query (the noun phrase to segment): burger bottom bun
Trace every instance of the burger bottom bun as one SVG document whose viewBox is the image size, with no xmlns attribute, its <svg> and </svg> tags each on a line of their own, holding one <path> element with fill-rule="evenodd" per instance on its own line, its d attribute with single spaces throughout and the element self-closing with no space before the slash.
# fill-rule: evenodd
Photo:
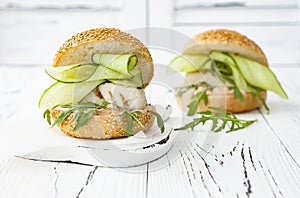
<svg viewBox="0 0 300 198">
<path fill-rule="evenodd" d="M 210 85 L 214 87 L 213 91 L 207 91 L 208 100 L 208 104 L 206 106 L 202 100 L 198 107 L 198 112 L 202 112 L 208 110 L 209 107 L 215 107 L 220 108 L 227 112 L 236 113 L 248 111 L 262 106 L 262 102 L 258 98 L 254 96 L 250 93 L 243 91 L 241 91 L 246 103 L 241 102 L 239 98 L 235 96 L 233 90 L 229 90 L 229 85 L 224 83 L 218 78 L 217 74 L 207 70 L 208 71 L 189 73 L 186 76 L 186 85 L 197 84 L 203 81 L 207 82 Z M 187 110 L 187 106 L 192 100 L 193 95 L 200 91 L 204 89 L 199 87 L 196 91 L 191 89 L 185 93 L 180 97 L 178 97 L 178 100 L 183 109 Z M 266 91 L 261 91 L 260 94 L 262 98 L 266 99 Z"/>
<path fill-rule="evenodd" d="M 72 121 L 74 114 L 72 113 L 61 123 L 57 126 L 66 134 L 75 137 L 79 138 L 96 139 L 108 139 L 113 138 L 126 137 L 125 128 L 126 130 L 127 118 L 122 119 L 121 116 L 123 112 L 122 110 L 111 108 L 107 108 L 105 109 L 101 109 L 96 111 L 96 112 L 88 122 L 77 130 L 73 131 L 75 125 Z M 155 106 L 148 105 L 142 110 L 138 110 L 143 114 L 136 114 L 137 117 L 144 127 L 143 127 L 134 121 L 133 133 L 132 135 L 140 131 L 144 131 L 145 132 L 149 130 L 152 126 L 155 120 L 154 116 L 149 113 L 149 111 L 155 111 Z M 56 108 L 51 111 L 51 115 L 54 120 L 58 118 L 60 114 L 64 112 L 64 109 L 60 108 Z"/>
</svg>

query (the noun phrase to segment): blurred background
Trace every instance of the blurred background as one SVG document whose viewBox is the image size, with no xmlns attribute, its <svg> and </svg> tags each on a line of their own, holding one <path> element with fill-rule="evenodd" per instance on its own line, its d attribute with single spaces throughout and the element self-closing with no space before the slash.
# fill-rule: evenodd
<svg viewBox="0 0 300 198">
<path fill-rule="evenodd" d="M 229 28 L 239 31 L 258 43 L 265 52 L 272 67 L 299 66 L 300 62 L 300 23 L 299 0 L 209 0 L 112 0 L 108 1 L 100 0 L 64 0 L 0 0 L 0 65 L 25 66 L 39 66 L 43 67 L 51 65 L 53 56 L 60 45 L 73 34 L 88 29 L 98 27 L 116 27 L 126 31 L 142 27 L 162 27 L 177 31 L 191 37 L 205 30 L 219 28 Z"/>
</svg>

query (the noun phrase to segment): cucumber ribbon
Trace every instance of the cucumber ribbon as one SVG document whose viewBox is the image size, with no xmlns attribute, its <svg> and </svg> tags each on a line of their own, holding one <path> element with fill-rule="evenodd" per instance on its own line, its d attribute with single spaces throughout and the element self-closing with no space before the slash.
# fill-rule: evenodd
<svg viewBox="0 0 300 198">
<path fill-rule="evenodd" d="M 193 72 L 200 71 L 206 69 L 211 69 L 210 65 L 212 61 L 220 62 L 227 66 L 231 69 L 232 73 L 232 78 L 238 88 L 249 92 L 252 88 L 251 86 L 257 87 L 266 90 L 272 91 L 277 94 L 283 98 L 287 99 L 288 97 L 275 75 L 269 68 L 259 63 L 240 56 L 221 52 L 217 51 L 213 51 L 207 56 L 189 55 L 177 56 L 170 62 L 169 67 L 179 72 Z"/>
<path fill-rule="evenodd" d="M 47 89 L 44 92 L 40 98 L 38 105 L 39 108 L 43 108 L 48 109 L 52 108 L 58 105 L 75 104 L 79 102 L 92 91 L 96 87 L 103 82 L 103 80 L 101 81 L 87 81 L 79 83 L 65 83 L 57 82 L 52 85 Z"/>
<path fill-rule="evenodd" d="M 93 54 L 92 59 L 95 63 L 87 64 L 81 64 L 70 66 L 64 66 L 52 68 L 46 68 L 46 72 L 50 77 L 59 82 L 68 83 L 76 83 L 85 81 L 102 80 L 107 79 L 105 80 L 129 79 L 134 78 L 134 74 L 138 72 L 131 72 L 131 70 L 138 70 L 135 67 L 137 63 L 137 57 L 132 54 L 127 55 L 127 54 L 123 55 L 101 54 Z"/>
<path fill-rule="evenodd" d="M 113 83 L 131 87 L 143 87 L 142 75 L 140 69 L 136 67 L 136 65 L 138 60 L 136 55 L 130 54 L 121 55 L 105 54 L 93 54 L 92 59 L 93 63 L 72 65 L 73 66 L 64 66 L 52 68 L 46 68 L 46 73 L 57 82 L 52 85 L 47 89 L 44 92 L 40 98 L 38 106 L 42 108 L 50 109 L 58 105 L 70 104 L 74 104 L 78 103 L 94 89 L 99 85 L 107 80 Z"/>
<path fill-rule="evenodd" d="M 124 75 L 129 75 L 130 77 L 130 70 L 134 68 L 136 65 L 138 60 L 136 56 L 137 55 L 131 54 L 120 55 L 108 54 L 102 54 L 94 53 L 92 56 L 92 60 L 93 62 L 98 64 L 103 65 L 113 70 L 121 73 Z"/>
</svg>

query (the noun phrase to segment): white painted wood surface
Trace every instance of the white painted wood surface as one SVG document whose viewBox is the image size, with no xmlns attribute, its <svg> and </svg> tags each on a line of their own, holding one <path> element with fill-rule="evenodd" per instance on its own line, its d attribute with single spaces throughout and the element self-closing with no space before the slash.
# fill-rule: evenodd
<svg viewBox="0 0 300 198">
<path fill-rule="evenodd" d="M 292 6 L 297 4 L 296 0 L 282 1 L 251 1 L 248 5 L 255 7 L 261 5 L 275 5 L 274 9 L 256 13 L 254 9 L 240 11 L 236 9 L 218 9 L 218 16 L 214 15 L 211 8 L 203 10 L 203 1 L 199 9 L 191 10 L 200 1 L 173 1 L 169 0 L 164 3 L 157 1 L 135 1 L 138 10 L 120 0 L 110 3 L 101 0 L 77 1 L 62 3 L 58 1 L 2 0 L 0 4 L 0 115 L 0 197 L 169 197 L 299 197 L 300 191 L 300 79 L 299 57 L 300 52 L 299 11 Z M 220 133 L 207 135 L 207 129 L 199 127 L 195 132 L 180 132 L 171 150 L 160 159 L 139 167 L 118 169 L 80 165 L 71 163 L 36 162 L 13 157 L 20 148 L 31 148 L 31 142 L 21 141 L 27 139 L 25 126 L 23 131 L 10 131 L 5 124 L 9 121 L 19 125 L 21 119 L 27 118 L 34 114 L 40 115 L 42 111 L 37 110 L 37 98 L 50 82 L 45 76 L 41 67 L 51 64 L 51 59 L 60 44 L 75 32 L 90 28 L 112 26 L 127 30 L 132 28 L 148 26 L 170 27 L 191 37 L 204 30 L 220 27 L 230 28 L 243 32 L 260 44 L 273 64 L 271 65 L 289 96 L 289 100 L 283 100 L 270 92 L 267 100 L 272 113 L 266 114 L 263 109 L 241 114 L 238 117 L 250 119 L 257 118 L 258 122 L 245 130 L 230 134 Z M 152 49 L 155 62 L 167 64 L 169 60 L 165 58 L 164 52 Z M 275 10 L 282 6 L 284 10 Z M 219 1 L 213 1 L 209 6 Z"/>
<path fill-rule="evenodd" d="M 153 0 L 115 0 L 111 1 L 97 0 L 80 1 L 76 0 L 62 2 L 57 0 L 53 1 L 49 0 L 38 1 L 30 0 L 2 0 L 0 4 L 0 64 L 33 64 L 32 59 L 35 64 L 50 64 L 52 56 L 62 42 L 77 32 L 96 27 L 116 27 L 125 30 L 131 30 L 136 28 L 153 27 L 171 28 L 192 37 L 202 31 L 210 29 L 223 28 L 233 29 L 241 32 L 257 42 L 266 53 L 270 63 L 275 67 L 285 64 L 300 64 L 300 12 L 298 8 L 299 0 L 253 1 L 242 0 L 232 1 L 214 1 L 192 0 L 185 1 L 179 0 L 167 0 L 163 1 Z M 238 3 L 237 7 L 232 2 Z"/>
<path fill-rule="evenodd" d="M 22 142 L 26 134 L 26 125 L 23 131 L 9 131 L 4 123 L 8 121 L 14 121 L 16 125 L 28 115 L 28 111 L 39 113 L 36 109 L 37 97 L 49 83 L 41 68 L 33 67 L 21 67 L 1 66 L 0 71 L 1 84 L 0 89 L 1 106 L 0 119 L 1 136 L 0 153 L 0 197 L 132 197 L 285 197 L 298 197 L 300 190 L 300 151 L 299 147 L 300 135 L 300 86 L 299 79 L 300 71 L 299 67 L 279 68 L 273 69 L 289 95 L 289 100 L 284 100 L 273 94 L 269 93 L 268 102 L 271 110 L 271 114 L 266 114 L 263 109 L 241 114 L 238 117 L 250 119 L 257 118 L 258 122 L 246 129 L 238 132 L 228 134 L 222 133 L 211 133 L 212 140 L 204 140 L 207 136 L 207 131 L 200 127 L 195 131 L 179 132 L 173 147 L 167 154 L 158 160 L 139 167 L 118 169 L 102 167 L 87 166 L 69 163 L 43 162 L 30 161 L 14 157 L 14 151 L 25 146 L 30 147 L 31 142 Z"/>
</svg>

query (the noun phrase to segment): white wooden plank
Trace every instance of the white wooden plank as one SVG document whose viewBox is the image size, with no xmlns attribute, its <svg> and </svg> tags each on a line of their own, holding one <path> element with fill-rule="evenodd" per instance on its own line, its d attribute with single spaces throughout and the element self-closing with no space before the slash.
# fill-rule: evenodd
<svg viewBox="0 0 300 198">
<path fill-rule="evenodd" d="M 12 11 L 0 11 L 0 30 L 1 28 L 0 39 L 1 44 L 0 51 L 0 63 L 5 64 L 30 64 L 51 65 L 54 55 L 62 43 L 78 32 L 93 28 L 102 27 L 121 27 L 121 12 L 110 12 L 104 11 L 100 12 L 82 11 L 68 11 L 66 12 L 54 10 L 21 11 Z"/>
<path fill-rule="evenodd" d="M 171 28 L 174 19 L 173 18 L 173 7 L 174 1 L 170 0 L 161 1 L 159 0 L 150 0 L 152 1 L 148 1 L 149 3 L 148 8 L 149 16 L 148 14 L 149 20 L 148 18 L 149 22 L 148 26 L 152 27 L 156 27 Z"/>
<path fill-rule="evenodd" d="M 46 8 L 53 8 L 68 9 L 72 8 L 99 9 L 110 9 L 108 8 L 114 9 L 118 9 L 120 8 L 122 4 L 122 0 L 114 0 L 110 1 L 100 0 L 87 0 L 83 1 L 77 0 L 68 1 L 50 0 L 37 1 L 33 0 L 1 0 L 0 4 L 0 8 L 5 9 L 9 9 L 13 8 L 24 9 Z"/>
<path fill-rule="evenodd" d="M 122 11 L 120 24 L 122 25 L 122 29 L 129 31 L 132 31 L 132 29 L 141 28 L 147 26 L 147 20 L 146 22 L 147 14 L 148 14 L 146 10 L 147 8 L 146 0 L 124 0 L 122 8 Z"/>
<path fill-rule="evenodd" d="M 99 168 L 65 164 L 35 162 L 13 158 L 0 164 L 0 197 L 23 197 L 42 196 L 73 197 L 79 194 L 83 197 L 88 197 L 101 195 L 109 197 L 155 197 L 160 196 L 171 197 L 178 196 L 191 197 L 195 196 L 208 197 L 231 197 L 235 196 L 244 197 L 248 195 L 255 197 L 268 197 L 272 196 L 285 197 L 296 197 L 299 193 L 300 177 L 299 138 L 299 95 L 300 97 L 298 78 L 300 72 L 299 68 L 278 68 L 274 70 L 289 95 L 290 100 L 284 100 L 273 94 L 269 94 L 268 101 L 271 110 L 270 114 L 265 114 L 263 110 L 239 114 L 239 118 L 252 119 L 258 119 L 257 123 L 242 131 L 228 134 L 221 133 L 206 141 L 206 130 L 198 130 L 197 134 L 189 132 L 180 133 L 175 145 L 167 155 L 158 160 L 146 165 L 131 169 L 119 169 Z M 11 88 L 9 86 L 20 88 L 26 93 L 38 81 L 44 84 L 41 72 L 32 68 L 1 68 L 0 77 L 4 80 L 18 74 L 14 81 L 19 85 L 14 85 L 13 79 L 6 84 L 1 85 L 0 91 L 1 95 Z M 22 94 L 24 101 L 31 101 L 39 90 L 35 90 L 29 94 Z M 27 74 L 31 74 L 33 78 L 22 84 Z M 41 89 L 41 85 L 36 85 L 37 89 Z"/>
<path fill-rule="evenodd" d="M 208 1 L 204 0 L 176 0 L 176 8 L 180 8 L 190 6 L 188 7 L 195 6 L 200 6 L 204 7 L 219 6 L 224 5 L 224 6 L 228 5 L 232 5 L 249 6 L 279 6 L 277 7 L 286 6 L 294 6 L 297 4 L 297 0 L 284 0 L 286 1 L 278 0 L 263 0 L 265 1 L 257 0 L 234 0 L 236 1 L 228 0 L 212 0 Z"/>
<path fill-rule="evenodd" d="M 84 187 L 84 188 L 80 194 L 80 197 L 92 197 L 96 196 L 113 197 L 130 197 L 128 198 L 137 197 L 145 197 L 146 193 L 146 165 L 132 168 L 115 169 L 103 168 L 99 170 L 97 169 L 93 174 L 93 178 L 88 185 Z"/>
<path fill-rule="evenodd" d="M 247 119 L 258 119 L 258 122 L 246 129 L 235 133 L 226 134 L 222 134 L 217 143 L 211 146 L 211 150 L 204 148 L 205 144 L 203 137 L 199 138 L 194 138 L 194 142 L 186 149 L 186 143 L 182 145 L 178 145 L 179 150 L 172 149 L 172 152 L 177 152 L 177 160 L 165 167 L 149 173 L 149 184 L 148 195 L 151 197 L 157 197 L 160 193 L 167 185 L 173 187 L 169 190 L 165 190 L 167 193 L 163 196 L 170 197 L 178 192 L 175 190 L 179 188 L 189 196 L 219 197 L 218 196 L 232 197 L 234 196 L 245 197 L 249 195 L 256 197 L 282 196 L 293 197 L 299 193 L 299 187 L 300 170 L 297 163 L 299 163 L 298 156 L 299 152 L 297 147 L 299 138 L 299 129 L 300 125 L 294 125 L 296 122 L 291 119 L 286 119 L 287 124 L 283 124 L 277 119 L 270 119 L 277 123 L 275 130 L 279 128 L 283 129 L 281 135 L 285 134 L 289 139 L 283 142 L 284 138 L 274 134 L 274 132 L 266 122 L 259 111 L 254 111 L 244 114 L 239 114 L 239 117 Z M 285 117 L 293 111 L 276 110 L 276 106 L 282 106 L 277 104 L 270 105 L 271 113 L 267 117 L 271 115 Z M 150 168 L 155 165 L 164 163 L 165 159 L 161 159 L 158 161 L 154 162 L 149 165 Z M 271 95 L 268 100 L 272 104 L 277 96 Z M 295 69 L 294 76 L 298 75 L 300 69 Z M 296 84 L 296 77 L 294 82 L 292 79 L 291 84 Z M 288 142 L 295 142 L 292 147 Z M 178 166 L 174 167 L 178 162 L 182 163 Z M 284 83 L 286 78 L 281 79 L 279 74 L 279 77 Z M 295 101 L 299 101 L 296 96 Z M 294 112 L 298 112 L 297 107 Z"/>
<path fill-rule="evenodd" d="M 101 171 L 99 167 L 88 166 L 74 165 L 67 163 L 59 163 L 59 164 L 55 166 L 54 174 L 56 175 L 55 185 L 54 188 L 55 197 L 79 197 L 84 190 L 86 186 L 88 186 L 90 181 L 93 179 L 93 174 L 97 171 Z"/>
<path fill-rule="evenodd" d="M 154 162 L 149 164 L 148 171 L 148 184 L 147 197 L 193 197 L 193 191 L 189 184 L 189 176 L 186 171 L 182 168 L 184 165 L 179 155 L 178 145 L 174 145 L 168 154 L 160 159 Z"/>
<path fill-rule="evenodd" d="M 3 197 L 75 197 L 81 189 L 86 183 L 86 178 L 90 172 L 91 167 L 71 164 L 61 163 L 57 163 L 39 162 L 27 160 L 22 159 L 13 157 L 2 169 L 0 173 L 1 184 L 0 185 L 0 196 Z"/>
<path fill-rule="evenodd" d="M 235 23 L 247 24 L 248 23 L 275 23 L 294 22 L 294 23 L 298 21 L 298 11 L 296 6 L 293 8 L 286 8 L 284 9 L 279 7 L 277 8 L 267 9 L 267 7 L 259 8 L 255 9 L 239 8 L 205 8 L 193 9 L 177 10 L 174 15 L 174 24 L 204 24 L 209 25 L 209 23 L 215 23 L 219 24 L 226 23 L 226 24 Z"/>
<path fill-rule="evenodd" d="M 2 83 L 0 85 L 0 107 L 2 110 L 0 113 L 0 121 L 17 119 L 23 116 L 26 117 L 26 114 L 33 112 L 38 110 L 37 105 L 38 99 L 45 88 L 47 88 L 53 81 L 44 73 L 44 69 L 42 68 L 32 66 L 24 67 L 18 67 L 6 66 L 2 65 L 0 68 L 0 78 L 2 79 Z"/>
<path fill-rule="evenodd" d="M 42 165 L 28 161 L 18 159 L 14 159 L 12 164 L 2 171 L 1 176 L 1 181 L 0 189 L 1 197 L 28 197 L 37 196 L 39 197 L 53 195 L 53 186 L 55 180 L 55 176 L 53 173 L 53 169 L 54 165 L 52 164 L 45 163 Z"/>
</svg>

